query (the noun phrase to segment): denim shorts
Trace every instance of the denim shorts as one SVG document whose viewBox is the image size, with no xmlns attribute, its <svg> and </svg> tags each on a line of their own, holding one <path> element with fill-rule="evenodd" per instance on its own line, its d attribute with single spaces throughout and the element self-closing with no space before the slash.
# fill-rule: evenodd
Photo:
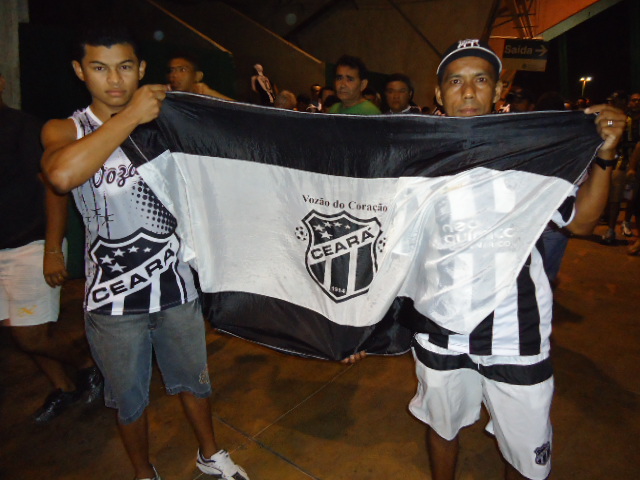
<svg viewBox="0 0 640 480">
<path fill-rule="evenodd" d="M 105 379 L 105 405 L 117 409 L 120 423 L 126 424 L 136 421 L 149 403 L 149 390 L 152 371 L 152 350 L 161 372 L 167 393 L 171 395 L 187 391 L 197 397 L 204 398 L 212 394 L 208 372 L 204 323 L 198 299 L 184 304 L 154 313 L 127 315 L 102 315 L 89 312 L 85 313 L 86 332 L 93 356 Z"/>
</svg>

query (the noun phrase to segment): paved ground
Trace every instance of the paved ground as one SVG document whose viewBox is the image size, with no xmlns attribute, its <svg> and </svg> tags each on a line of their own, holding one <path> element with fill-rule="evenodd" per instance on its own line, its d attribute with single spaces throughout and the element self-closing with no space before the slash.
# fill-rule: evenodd
<svg viewBox="0 0 640 480">
<path fill-rule="evenodd" d="M 392 358 L 370 357 L 353 366 L 290 357 L 244 341 L 208 331 L 209 362 L 215 390 L 212 400 L 218 440 L 250 474 L 252 480 L 336 480 L 429 479 L 423 427 L 405 409 L 416 387 L 412 358 L 408 355 Z M 556 394 L 552 413 L 555 432 L 552 479 L 640 479 L 640 381 L 640 257 L 627 257 L 624 245 L 604 248 L 591 238 L 571 240 L 556 294 L 553 352 L 556 375 Z M 102 406 L 76 406 L 46 426 L 34 426 L 29 419 L 51 387 L 28 358 L 15 349 L 6 329 L 0 329 L 0 412 L 0 480 L 63 479 L 132 479 L 132 472 L 116 432 L 113 412 Z M 152 385 L 151 428 L 152 456 L 164 480 L 206 479 L 195 468 L 194 459 L 197 446 L 184 419 L 178 399 L 164 395 L 157 371 Z M 502 465 L 493 440 L 483 432 L 485 418 L 463 432 L 458 479 L 495 480 L 502 478 Z M 82 281 L 71 281 L 64 289 L 62 328 L 78 335 L 82 334 L 81 307 Z"/>
</svg>

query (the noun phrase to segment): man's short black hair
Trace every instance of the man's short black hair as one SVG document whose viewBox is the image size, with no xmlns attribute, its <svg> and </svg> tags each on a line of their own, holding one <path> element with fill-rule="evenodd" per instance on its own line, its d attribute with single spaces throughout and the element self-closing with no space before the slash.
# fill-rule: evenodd
<svg viewBox="0 0 640 480">
<path fill-rule="evenodd" d="M 186 52 L 178 52 L 170 57 L 169 61 L 176 59 L 183 59 L 190 63 L 193 67 L 195 72 L 202 71 L 199 62 L 198 58 L 194 55 L 190 53 Z"/>
<path fill-rule="evenodd" d="M 74 60 L 81 62 L 86 53 L 85 45 L 111 47 L 118 44 L 127 44 L 131 45 L 138 59 L 141 60 L 138 43 L 129 29 L 121 25 L 114 26 L 108 25 L 106 26 L 94 26 L 88 27 L 79 32 L 75 45 L 73 56 Z"/>
<path fill-rule="evenodd" d="M 347 55 L 345 54 L 338 59 L 336 63 L 336 68 L 342 66 L 346 66 L 353 69 L 357 69 L 359 73 L 360 80 L 368 79 L 369 73 L 367 68 L 363 61 L 359 58 L 354 56 Z"/>
<path fill-rule="evenodd" d="M 385 85 L 385 90 L 391 82 L 399 81 L 405 83 L 409 89 L 411 93 L 412 96 L 414 92 L 414 88 L 412 83 L 410 79 L 407 75 L 400 73 L 394 73 L 388 77 L 386 82 Z"/>
</svg>

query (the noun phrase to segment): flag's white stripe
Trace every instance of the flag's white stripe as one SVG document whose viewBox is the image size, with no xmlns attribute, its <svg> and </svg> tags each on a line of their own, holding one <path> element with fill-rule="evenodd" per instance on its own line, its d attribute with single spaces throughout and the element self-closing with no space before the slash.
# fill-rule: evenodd
<svg viewBox="0 0 640 480">
<path fill-rule="evenodd" d="M 178 231 L 192 253 L 193 265 L 198 270 L 204 292 L 235 291 L 248 292 L 285 300 L 312 310 L 341 325 L 364 326 L 374 324 L 380 320 L 397 295 L 412 297 L 418 310 L 450 330 L 468 333 L 499 304 L 515 281 L 519 270 L 554 209 L 560 205 L 573 186 L 568 182 L 535 174 L 479 168 L 450 177 L 368 179 L 330 176 L 246 161 L 176 154 L 161 157 L 139 168 L 143 177 L 178 220 Z M 380 268 L 367 294 L 336 303 L 322 289 L 330 290 L 332 269 L 328 261 L 323 286 L 318 285 L 308 273 L 305 263 L 307 243 L 296 237 L 296 228 L 303 227 L 302 221 L 312 210 L 321 215 L 335 215 L 343 211 L 362 220 L 377 218 L 387 242 L 385 251 L 379 258 Z M 455 282 L 443 289 L 439 272 L 446 272 Z M 496 259 L 505 254 L 514 261 L 503 269 Z M 440 212 L 439 207 L 451 205 L 450 211 Z M 461 268 L 459 261 L 466 266 L 473 262 L 473 268 Z M 488 204 L 482 198 L 496 199 Z"/>
<path fill-rule="evenodd" d="M 512 211 L 516 202 L 516 193 L 510 183 L 506 181 L 506 177 L 502 177 L 495 180 L 493 187 L 494 203 L 494 207 L 497 212 L 504 212 L 504 213 Z"/>
</svg>

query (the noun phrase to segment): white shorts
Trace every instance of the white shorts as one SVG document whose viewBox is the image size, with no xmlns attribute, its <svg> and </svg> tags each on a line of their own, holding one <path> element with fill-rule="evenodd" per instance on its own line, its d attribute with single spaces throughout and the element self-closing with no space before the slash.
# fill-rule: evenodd
<svg viewBox="0 0 640 480">
<path fill-rule="evenodd" d="M 44 240 L 39 240 L 18 248 L 0 250 L 0 321 L 0 325 L 13 327 L 22 326 L 34 326 L 56 321 L 59 313 L 60 287 L 52 288 L 46 283 L 43 272 Z"/>
<path fill-rule="evenodd" d="M 554 383 L 548 354 L 532 356 L 482 356 L 463 354 L 426 343 L 422 345 L 415 341 L 413 351 L 419 383 L 417 393 L 410 403 L 409 409 L 414 416 L 431 427 L 439 435 L 448 441 L 454 439 L 462 428 L 476 422 L 480 417 L 480 408 L 483 403 L 490 414 L 491 420 L 486 430 L 495 436 L 503 457 L 525 477 L 535 480 L 544 480 L 550 474 L 551 464 L 552 430 L 549 416 L 554 387 Z"/>
</svg>

